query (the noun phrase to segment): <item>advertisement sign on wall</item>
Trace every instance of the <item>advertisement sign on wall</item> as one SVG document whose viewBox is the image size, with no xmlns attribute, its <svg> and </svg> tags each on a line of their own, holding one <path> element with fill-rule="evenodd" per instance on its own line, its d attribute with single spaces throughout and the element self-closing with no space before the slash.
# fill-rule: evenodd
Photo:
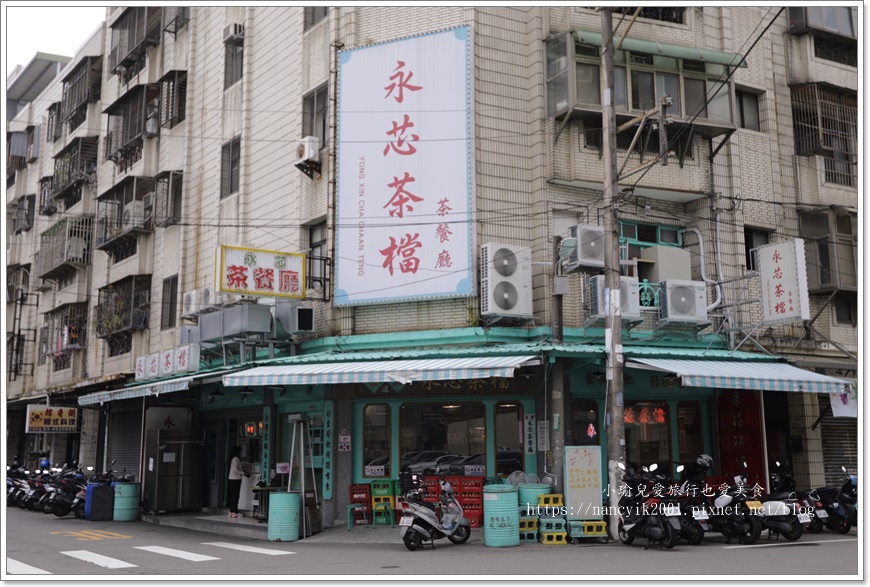
<svg viewBox="0 0 870 587">
<path fill-rule="evenodd" d="M 303 299 L 305 295 L 305 254 L 222 245 L 218 252 L 218 291 L 231 294 L 296 299 Z"/>
<path fill-rule="evenodd" d="M 463 27 L 339 52 L 338 102 L 338 160 L 336 216 L 336 306 L 473 296 L 472 213 L 472 162 L 469 28 Z"/>
<path fill-rule="evenodd" d="M 27 412 L 26 433 L 69 433 L 78 431 L 78 419 L 79 413 L 78 408 L 73 407 L 34 405 L 32 404 L 27 406 Z"/>
<path fill-rule="evenodd" d="M 810 318 L 808 295 L 808 288 L 805 251 L 803 238 L 790 241 L 760 246 L 757 250 L 757 264 L 760 277 L 762 308 L 762 323 L 766 325 L 791 322 L 801 322 Z"/>
</svg>

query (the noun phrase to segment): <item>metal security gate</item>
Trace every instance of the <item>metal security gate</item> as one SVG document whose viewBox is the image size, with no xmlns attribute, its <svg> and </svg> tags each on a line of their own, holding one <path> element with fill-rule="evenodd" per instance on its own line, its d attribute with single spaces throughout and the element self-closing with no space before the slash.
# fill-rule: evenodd
<svg viewBox="0 0 870 587">
<path fill-rule="evenodd" d="M 113 403 L 109 419 L 109 428 L 107 448 L 107 466 L 114 460 L 113 470 L 120 474 L 126 470 L 127 475 L 132 473 L 135 477 L 134 481 L 140 482 L 140 465 L 141 453 L 143 408 L 141 399 L 135 399 L 128 402 L 121 401 Z"/>
<path fill-rule="evenodd" d="M 844 417 L 837 418 L 833 416 L 828 407 L 828 414 L 821 419 L 821 433 L 826 485 L 839 486 L 842 482 L 844 476 L 841 467 L 845 466 L 850 474 L 856 474 L 858 458 L 858 432 L 857 419 Z M 824 403 L 830 401 L 827 396 L 820 396 L 819 402 L 821 410 L 825 408 Z"/>
</svg>

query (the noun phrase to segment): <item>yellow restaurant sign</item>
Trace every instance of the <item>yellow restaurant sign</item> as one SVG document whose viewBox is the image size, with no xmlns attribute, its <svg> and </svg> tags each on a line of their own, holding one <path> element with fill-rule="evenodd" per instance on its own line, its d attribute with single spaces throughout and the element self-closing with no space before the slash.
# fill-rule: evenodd
<svg viewBox="0 0 870 587">
<path fill-rule="evenodd" d="M 60 406 L 28 405 L 28 415 L 26 429 L 26 433 L 58 432 L 63 433 L 78 432 L 78 424 L 79 410 L 75 407 Z"/>
<path fill-rule="evenodd" d="M 305 255 L 301 253 L 294 253 L 230 246 L 221 246 L 218 255 L 218 272 L 219 278 L 218 291 L 231 294 L 284 298 L 301 299 L 305 298 Z"/>
</svg>

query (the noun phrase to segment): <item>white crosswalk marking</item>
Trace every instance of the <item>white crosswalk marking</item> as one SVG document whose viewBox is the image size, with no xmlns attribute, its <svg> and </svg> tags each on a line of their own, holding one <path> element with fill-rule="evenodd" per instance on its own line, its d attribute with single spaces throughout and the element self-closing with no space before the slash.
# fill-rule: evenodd
<svg viewBox="0 0 870 587">
<path fill-rule="evenodd" d="M 213 560 L 221 560 L 217 557 L 210 556 L 184 551 L 158 546 L 137 546 L 136 549 L 142 550 L 179 558 L 194 562 L 199 562 Z"/>
<path fill-rule="evenodd" d="M 247 552 L 269 555 L 277 555 L 296 554 L 293 552 L 283 551 L 256 547 L 225 542 L 209 542 L 202 544 L 207 545 L 214 546 Z"/>
<path fill-rule="evenodd" d="M 137 567 L 137 565 L 84 550 L 67 551 L 60 553 L 86 562 L 89 562 L 105 568 L 112 569 L 128 568 Z"/>
<path fill-rule="evenodd" d="M 45 574 L 51 574 L 53 573 L 20 562 L 13 559 L 7 558 L 7 572 L 10 574 L 22 575 Z"/>
</svg>

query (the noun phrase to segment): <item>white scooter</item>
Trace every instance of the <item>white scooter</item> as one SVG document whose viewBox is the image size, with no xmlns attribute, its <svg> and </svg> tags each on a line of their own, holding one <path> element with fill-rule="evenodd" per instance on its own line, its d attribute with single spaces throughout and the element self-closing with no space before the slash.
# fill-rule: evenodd
<svg viewBox="0 0 870 587">
<path fill-rule="evenodd" d="M 437 502 L 428 502 L 424 500 L 421 489 L 420 474 L 405 472 L 399 475 L 402 498 L 403 516 L 399 522 L 401 539 L 409 551 L 415 551 L 427 543 L 433 546 L 436 539 L 446 538 L 454 544 L 463 544 L 470 538 L 470 521 L 464 517 L 462 507 L 454 495 L 452 485 L 440 474 L 440 494 Z"/>
</svg>

